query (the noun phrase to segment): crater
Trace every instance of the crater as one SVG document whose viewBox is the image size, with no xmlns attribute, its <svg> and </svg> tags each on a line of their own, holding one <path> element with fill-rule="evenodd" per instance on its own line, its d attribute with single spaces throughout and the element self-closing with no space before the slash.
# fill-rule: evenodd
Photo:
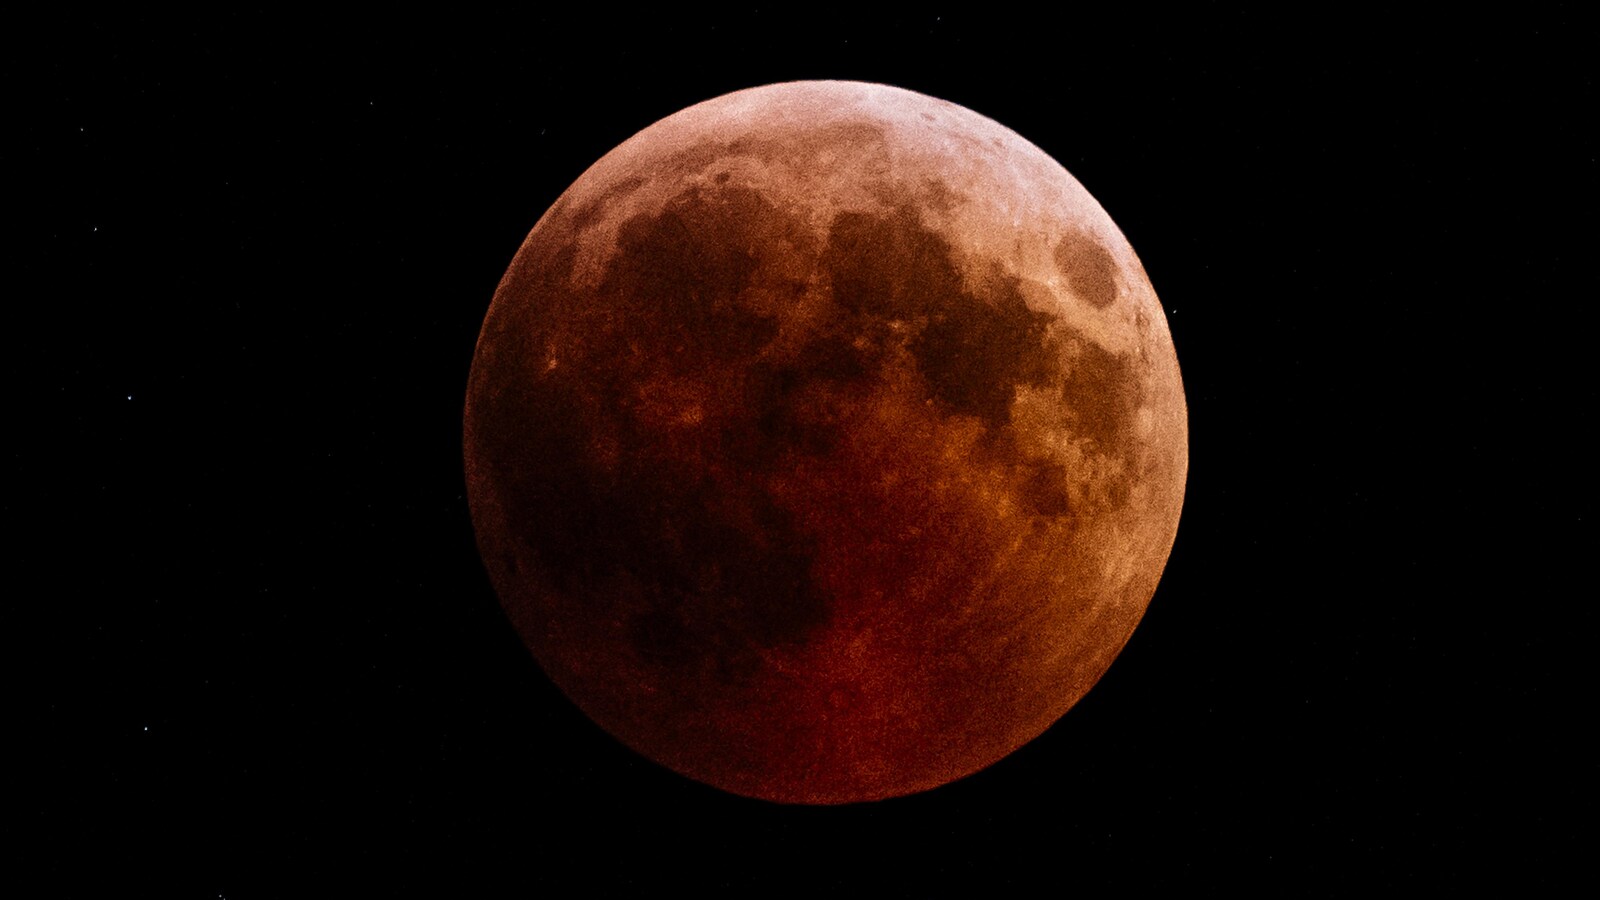
<svg viewBox="0 0 1600 900">
<path fill-rule="evenodd" d="M 1118 295 L 1116 263 L 1108 250 L 1087 233 L 1078 232 L 1067 235 L 1057 245 L 1054 252 L 1055 261 L 1073 293 L 1097 309 L 1103 309 L 1114 302 Z"/>
</svg>

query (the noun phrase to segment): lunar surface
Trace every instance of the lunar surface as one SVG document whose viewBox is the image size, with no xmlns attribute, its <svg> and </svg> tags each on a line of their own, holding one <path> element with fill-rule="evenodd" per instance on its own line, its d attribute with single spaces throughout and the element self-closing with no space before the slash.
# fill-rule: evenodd
<svg viewBox="0 0 1600 900">
<path fill-rule="evenodd" d="M 635 750 L 680 773 L 737 794 L 784 802 L 829 804 L 879 799 L 933 788 L 986 767 L 1046 730 L 1099 680 L 1142 618 L 1174 542 L 1187 471 L 1187 408 L 1164 312 L 1134 252 L 1103 209 L 1065 169 L 1011 130 L 954 104 L 888 86 L 806 81 L 746 90 L 701 103 L 652 125 L 596 162 L 540 218 L 499 285 L 477 343 L 465 408 L 465 462 L 472 514 L 483 559 L 509 617 L 548 676 L 595 722 Z"/>
</svg>

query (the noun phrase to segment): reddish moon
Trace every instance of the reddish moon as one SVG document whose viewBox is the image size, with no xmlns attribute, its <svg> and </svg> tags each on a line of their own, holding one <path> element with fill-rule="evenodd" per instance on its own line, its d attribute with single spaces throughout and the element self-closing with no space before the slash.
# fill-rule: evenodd
<svg viewBox="0 0 1600 900">
<path fill-rule="evenodd" d="M 696 105 L 652 125 L 597 161 L 540 218 L 500 282 L 478 340 L 465 403 L 465 467 L 480 554 L 510 619 L 548 676 L 595 722 L 633 749 L 679 773 L 736 794 L 789 803 L 833 804 L 880 799 L 933 788 L 987 767 L 1043 732 L 1099 680 L 1145 613 L 1176 536 L 1187 468 L 1187 413 L 1177 360 L 1163 310 L 1134 251 L 1100 205 L 1060 165 L 1016 133 L 963 107 L 890 86 L 845 82 L 797 82 L 744 90 Z"/>
</svg>

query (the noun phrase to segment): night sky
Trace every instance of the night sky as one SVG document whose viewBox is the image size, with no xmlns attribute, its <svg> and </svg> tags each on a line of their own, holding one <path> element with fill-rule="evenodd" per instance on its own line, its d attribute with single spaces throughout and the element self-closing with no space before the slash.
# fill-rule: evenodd
<svg viewBox="0 0 1600 900">
<path fill-rule="evenodd" d="M 1593 632 L 1592 591 L 1576 575 L 1592 561 L 1592 336 L 1582 313 L 1596 293 L 1593 51 L 1572 5 L 1411 29 L 1387 20 L 1291 20 L 1208 5 L 1184 21 L 1001 18 L 959 8 L 875 21 L 752 10 L 721 18 L 597 11 L 580 23 L 541 17 L 337 22 L 257 12 L 192 18 L 57 19 L 13 29 L 4 58 L 7 247 L 8 565 L 4 634 L 13 668 L 6 840 L 48 894 L 89 895 L 104 881 L 156 897 L 430 894 L 440 878 L 461 896 L 837 891 L 881 896 L 1249 887 L 1289 896 L 1463 887 L 1498 877 L 1526 887 L 1561 884 L 1591 838 L 1595 758 L 1579 735 L 1594 710 L 1580 640 Z M 839 808 L 786 807 L 727 795 L 657 767 L 596 728 L 550 684 L 505 620 L 478 556 L 464 494 L 460 418 L 475 339 L 499 277 L 540 214 L 592 161 L 651 122 L 728 90 L 807 77 L 881 81 L 954 101 L 1009 126 L 1056 158 L 1103 204 L 1138 253 L 1168 313 L 1189 402 L 1191 466 L 1179 537 L 1146 619 L 1100 684 L 1044 736 L 984 772 L 920 796 Z"/>
</svg>

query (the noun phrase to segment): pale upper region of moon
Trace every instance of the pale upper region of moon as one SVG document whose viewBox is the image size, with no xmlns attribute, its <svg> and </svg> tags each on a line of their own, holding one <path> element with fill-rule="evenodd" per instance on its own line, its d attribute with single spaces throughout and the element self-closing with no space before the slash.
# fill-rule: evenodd
<svg viewBox="0 0 1600 900">
<path fill-rule="evenodd" d="M 771 87 L 737 92 L 698 104 L 650 126 L 603 157 L 562 197 L 571 208 L 584 208 L 599 199 L 598 215 L 578 231 L 573 283 L 589 283 L 601 276 L 616 249 L 618 228 L 634 215 L 655 213 L 693 184 L 712 185 L 720 175 L 757 187 L 767 199 L 804 218 L 822 236 L 840 212 L 884 213 L 893 199 L 927 193 L 926 173 L 937 172 L 947 194 L 921 206 L 926 224 L 951 237 L 955 252 L 970 259 L 999 262 L 1031 289 L 1029 299 L 1042 311 L 1061 314 L 1060 305 L 1076 305 L 1064 319 L 1110 354 L 1134 352 L 1134 316 L 1141 310 L 1163 329 L 1165 318 L 1135 253 L 1098 202 L 1056 161 L 1012 130 L 961 106 L 885 85 L 805 81 L 790 85 L 774 100 Z M 820 131 L 867 122 L 887 130 L 886 140 L 836 144 L 811 157 L 774 158 L 731 149 L 694 173 L 677 172 L 673 152 L 702 140 L 706 134 L 735 133 L 757 113 L 764 132 Z M 1119 303 L 1100 310 L 1067 285 L 1049 249 L 1076 233 L 1094 239 L 1115 261 Z M 597 196 L 622 180 L 638 182 L 632 191 L 609 197 Z M 982 267 L 963 266 L 963 273 L 982 271 Z"/>
</svg>

